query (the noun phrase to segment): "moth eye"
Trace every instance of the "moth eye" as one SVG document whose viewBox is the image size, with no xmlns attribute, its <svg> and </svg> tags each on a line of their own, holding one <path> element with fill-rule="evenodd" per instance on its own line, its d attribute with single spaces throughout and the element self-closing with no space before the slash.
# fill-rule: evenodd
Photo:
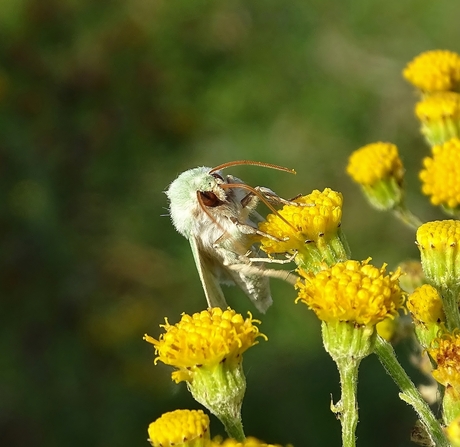
<svg viewBox="0 0 460 447">
<path fill-rule="evenodd" d="M 219 199 L 213 192 L 205 191 L 206 192 L 200 191 L 200 194 L 202 201 L 203 204 L 208 207 L 215 207 L 221 204 L 223 203 L 219 200 Z"/>
<path fill-rule="evenodd" d="M 216 173 L 213 173 L 211 174 L 214 178 L 219 179 L 223 181 L 224 180 L 223 177 Z"/>
</svg>

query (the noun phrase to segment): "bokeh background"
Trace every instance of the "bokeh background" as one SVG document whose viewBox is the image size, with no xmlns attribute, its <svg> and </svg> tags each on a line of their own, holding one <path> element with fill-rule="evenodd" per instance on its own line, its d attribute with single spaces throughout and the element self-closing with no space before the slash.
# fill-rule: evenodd
<svg viewBox="0 0 460 447">
<path fill-rule="evenodd" d="M 255 167 L 238 167 L 228 171 L 252 185 L 266 185 L 285 197 L 330 187 L 345 194 L 343 228 L 356 260 L 372 256 L 377 265 L 418 257 L 413 232 L 387 214 L 371 210 L 344 172 L 350 151 L 377 140 L 396 142 L 406 167 L 408 205 L 424 220 L 442 216 L 422 197 L 416 175 L 427 152 L 412 111 L 416 93 L 400 76 L 404 65 L 420 52 L 436 48 L 460 51 L 460 2 L 449 0 L 288 0 L 241 1 L 207 0 L 4 0 L 0 6 L 0 282 L 0 445 L 5 446 L 148 446 L 146 426 L 164 412 L 180 408 L 199 408 L 183 386 L 171 383 L 169 367 L 153 366 L 153 348 L 141 339 L 145 332 L 157 337 L 164 317 L 176 323 L 181 313 L 203 310 L 205 302 L 187 241 L 175 232 L 167 216 L 166 186 L 182 171 L 199 165 L 212 166 L 231 160 L 252 159 L 296 168 L 297 176 Z M 304 305 L 293 305 L 294 292 L 288 284 L 272 281 L 275 303 L 265 316 L 259 315 L 239 290 L 228 289 L 228 301 L 241 312 L 253 311 L 269 339 L 248 352 L 245 358 L 248 386 L 243 412 L 246 432 L 270 442 L 306 446 L 340 445 L 340 424 L 329 411 L 330 397 L 339 398 L 338 373 L 321 346 L 318 321 Z M 412 410 L 397 398 L 397 389 L 372 356 L 362 363 L 359 387 L 360 410 L 359 445 L 410 446 L 409 432 L 416 418 Z M 221 423 L 212 418 L 212 435 L 223 434 Z M 397 351 L 404 360 L 409 350 L 402 344 Z M 404 361 L 415 380 L 420 380 L 415 370 Z"/>
</svg>

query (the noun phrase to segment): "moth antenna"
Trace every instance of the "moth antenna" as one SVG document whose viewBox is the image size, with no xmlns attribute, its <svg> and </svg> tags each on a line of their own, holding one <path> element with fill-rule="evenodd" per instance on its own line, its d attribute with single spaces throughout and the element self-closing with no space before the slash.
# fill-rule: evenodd
<svg viewBox="0 0 460 447">
<path fill-rule="evenodd" d="M 213 168 L 209 171 L 209 175 L 216 171 L 225 169 L 229 167 L 240 165 L 252 165 L 259 166 L 282 171 L 287 172 L 292 174 L 296 174 L 296 170 L 274 164 L 249 160 L 240 160 L 238 161 L 234 161 L 225 163 Z"/>
<path fill-rule="evenodd" d="M 233 183 L 225 184 L 226 183 L 218 185 L 223 189 L 239 188 L 248 190 L 254 194 L 275 214 L 282 220 L 290 227 L 295 231 L 297 231 L 297 229 L 279 213 L 261 193 L 254 188 L 246 184 L 242 183 Z"/>
</svg>

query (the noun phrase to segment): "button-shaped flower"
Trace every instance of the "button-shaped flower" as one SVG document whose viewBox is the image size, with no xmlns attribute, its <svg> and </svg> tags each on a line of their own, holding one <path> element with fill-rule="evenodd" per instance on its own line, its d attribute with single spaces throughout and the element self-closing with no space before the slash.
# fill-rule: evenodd
<svg viewBox="0 0 460 447">
<path fill-rule="evenodd" d="M 337 264 L 331 268 L 321 271 L 315 275 L 311 274 L 304 274 L 300 271 L 303 279 L 298 281 L 297 286 L 299 292 L 297 300 L 307 304 L 309 308 L 313 310 L 320 319 L 327 322 L 341 321 L 361 325 L 374 325 L 388 317 L 395 317 L 402 306 L 404 301 L 404 294 L 400 288 L 398 279 L 401 274 L 399 269 L 394 273 L 386 274 L 386 263 L 380 269 L 369 264 L 369 259 L 362 262 L 351 260 Z"/>
<path fill-rule="evenodd" d="M 207 447 L 210 443 L 210 436 L 209 429 L 210 421 L 208 416 L 201 410 L 176 410 L 164 414 L 155 421 L 150 424 L 148 430 L 149 440 L 153 447 L 171 447 L 175 446 L 192 447 Z"/>
<path fill-rule="evenodd" d="M 460 253 L 459 249 L 460 237 L 460 221 L 456 220 L 444 220 L 428 222 L 419 227 L 416 234 L 416 240 L 420 251 L 423 270 L 428 280 L 439 288 L 443 288 L 457 285 L 460 281 Z"/>
<path fill-rule="evenodd" d="M 249 348 L 258 343 L 257 338 L 266 338 L 254 323 L 261 323 L 250 315 L 246 319 L 230 308 L 224 311 L 219 308 L 212 308 L 192 315 L 183 314 L 179 323 L 172 325 L 166 320 L 162 327 L 166 330 L 157 340 L 145 334 L 144 339 L 154 345 L 156 354 L 155 363 L 159 361 L 177 368 L 172 374 L 173 380 L 177 382 L 186 381 L 189 389 L 195 399 L 207 408 L 223 422 L 232 437 L 239 439 L 243 438 L 240 415 L 241 406 L 245 391 L 246 383 L 242 365 L 242 354 Z"/>
<path fill-rule="evenodd" d="M 416 289 L 407 299 L 407 307 L 413 317 L 416 333 L 421 345 L 426 349 L 436 337 L 442 328 L 445 321 L 445 317 L 442 300 L 436 288 L 428 284 L 424 284 Z"/>
<path fill-rule="evenodd" d="M 433 156 L 424 158 L 423 162 L 424 168 L 419 175 L 422 182 L 422 192 L 429 197 L 432 204 L 436 206 L 441 205 L 449 212 L 455 211 L 460 205 L 460 139 L 454 138 L 441 145 L 437 145 L 432 148 L 432 152 Z"/>
<path fill-rule="evenodd" d="M 342 216 L 342 207 L 343 199 L 342 194 L 327 188 L 323 191 L 315 190 L 310 194 L 293 200 L 291 204 L 286 205 L 276 214 L 269 214 L 266 220 L 259 225 L 260 230 L 278 239 L 276 240 L 266 237 L 261 238 L 261 247 L 266 253 L 271 254 L 279 253 L 296 254 L 295 259 L 296 263 L 305 269 L 316 271 L 325 263 L 331 265 L 347 258 L 347 245 L 340 227 Z"/>
<path fill-rule="evenodd" d="M 361 186 L 363 192 L 373 207 L 384 210 L 392 209 L 401 203 L 403 192 L 401 187 L 404 174 L 404 170 L 403 165 L 399 157 L 397 146 L 391 143 L 377 142 L 364 146 L 353 152 L 349 158 L 349 162 L 347 168 L 347 172 L 355 182 Z"/>
<path fill-rule="evenodd" d="M 271 444 L 267 444 L 253 437 L 247 437 L 243 442 L 239 442 L 233 439 L 227 439 L 223 441 L 219 441 L 217 440 L 213 442 L 210 447 L 283 447 L 277 444 L 275 445 Z"/>
<path fill-rule="evenodd" d="M 425 52 L 421 54 L 408 63 L 403 72 L 404 78 L 423 92 L 454 91 L 458 90 L 460 79 L 460 55 L 454 52 L 446 50 L 435 50 Z"/>
<path fill-rule="evenodd" d="M 376 325 L 385 319 L 395 317 L 404 300 L 404 295 L 398 284 L 399 270 L 394 273 L 386 274 L 386 264 L 379 269 L 369 264 L 369 260 L 361 261 L 348 260 L 315 274 L 299 271 L 303 278 L 299 280 L 296 286 L 299 291 L 296 301 L 305 303 L 322 321 L 322 336 L 325 349 L 337 364 L 341 380 L 342 396 L 339 402 L 331 407 L 341 420 L 343 445 L 354 445 L 355 430 L 358 419 L 356 397 L 358 370 L 361 360 L 373 352 L 377 336 Z"/>
<path fill-rule="evenodd" d="M 421 123 L 421 131 L 428 143 L 432 146 L 442 144 L 454 137 L 460 137 L 460 94 L 453 92 L 439 92 L 427 96 L 422 100 L 416 104 L 415 111 L 416 115 Z"/>
<path fill-rule="evenodd" d="M 433 377 L 440 383 L 446 387 L 443 403 L 443 415 L 444 421 L 447 425 L 454 419 L 460 415 L 460 331 L 456 330 L 451 333 L 445 333 L 434 341 L 428 351 L 429 354 L 435 362 L 436 366 L 432 373 Z"/>
</svg>

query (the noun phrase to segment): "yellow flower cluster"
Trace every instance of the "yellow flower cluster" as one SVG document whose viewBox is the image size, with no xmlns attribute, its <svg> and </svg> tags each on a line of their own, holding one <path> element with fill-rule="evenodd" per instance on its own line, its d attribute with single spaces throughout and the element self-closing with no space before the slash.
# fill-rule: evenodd
<svg viewBox="0 0 460 447">
<path fill-rule="evenodd" d="M 213 441 L 210 445 L 210 447 L 267 447 L 283 447 L 279 445 L 267 444 L 253 437 L 248 437 L 242 442 L 237 441 L 233 439 L 227 439 L 221 442 L 219 441 Z"/>
<path fill-rule="evenodd" d="M 286 205 L 276 214 L 269 214 L 266 220 L 259 225 L 260 230 L 279 239 L 278 241 L 268 238 L 262 238 L 260 247 L 267 253 L 290 253 L 295 250 L 301 249 L 306 243 L 313 242 L 336 233 L 342 218 L 342 207 L 343 199 L 342 194 L 327 188 L 322 192 L 315 190 L 310 194 L 296 199 L 292 202 L 300 205 Z"/>
<path fill-rule="evenodd" d="M 164 414 L 154 422 L 151 423 L 148 428 L 149 440 L 153 447 L 171 447 L 185 444 L 190 447 L 195 446 L 205 446 L 204 441 L 210 438 L 209 429 L 210 421 L 208 416 L 201 410 L 176 410 Z"/>
<path fill-rule="evenodd" d="M 299 290 L 297 301 L 301 301 L 314 311 L 321 320 L 328 322 L 352 322 L 362 325 L 374 325 L 388 317 L 396 316 L 404 301 L 404 294 L 400 288 L 398 279 L 401 274 L 399 269 L 394 273 L 386 274 L 386 267 L 385 263 L 380 269 L 369 264 L 369 260 L 361 261 L 348 260 L 316 274 L 316 275 L 301 273 L 303 280 L 299 280 L 296 286 Z"/>
<path fill-rule="evenodd" d="M 375 142 L 362 147 L 351 154 L 347 168 L 347 172 L 356 183 L 366 186 L 371 186 L 381 180 L 391 177 L 395 178 L 399 183 L 402 179 L 404 174 L 404 169 L 398 153 L 398 149 L 394 144 L 382 142 Z"/>
<path fill-rule="evenodd" d="M 143 336 L 145 340 L 154 345 L 156 354 L 155 363 L 159 361 L 175 367 L 180 370 L 173 373 L 173 379 L 177 382 L 192 379 L 192 373 L 198 368 L 216 366 L 223 362 L 232 363 L 240 363 L 242 359 L 242 354 L 250 347 L 258 343 L 256 339 L 264 336 L 253 323 L 261 323 L 250 315 L 245 319 L 230 308 L 224 311 L 219 308 L 213 308 L 191 315 L 183 314 L 179 323 L 172 325 L 165 319 L 164 329 L 165 333 L 157 340 L 147 335 Z"/>
<path fill-rule="evenodd" d="M 430 200 L 433 205 L 443 205 L 449 208 L 457 208 L 460 204 L 460 140 L 455 137 L 444 144 L 432 147 L 433 157 L 426 157 L 423 161 L 424 169 L 420 172 L 419 176 L 422 182 L 422 192 L 426 195 L 430 196 Z"/>
<path fill-rule="evenodd" d="M 443 309 L 443 304 L 440 296 L 437 290 L 431 285 L 426 284 L 419 287 L 408 297 L 407 304 L 408 309 L 416 320 L 426 324 L 431 323 L 439 323 L 445 321 L 445 317 Z"/>
<path fill-rule="evenodd" d="M 460 56 L 456 53 L 446 50 L 436 50 L 425 52 L 413 59 L 406 67 L 403 72 L 403 76 L 416 87 L 425 92 L 431 92 L 455 90 L 458 88 L 460 80 Z"/>
<path fill-rule="evenodd" d="M 441 337 L 435 340 L 428 352 L 436 363 L 436 367 L 432 374 L 435 379 L 444 386 L 452 386 L 459 394 L 460 390 L 460 331 L 449 334 L 445 334 Z"/>
</svg>

